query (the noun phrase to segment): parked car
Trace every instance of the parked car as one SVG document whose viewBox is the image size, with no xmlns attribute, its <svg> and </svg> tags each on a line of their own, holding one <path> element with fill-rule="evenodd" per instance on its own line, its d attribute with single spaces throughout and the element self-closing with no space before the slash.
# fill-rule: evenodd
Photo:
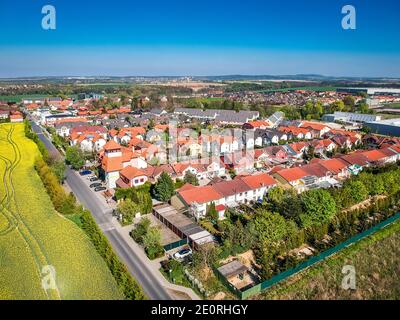
<svg viewBox="0 0 400 320">
<path fill-rule="evenodd" d="M 91 184 L 90 183 L 90 188 L 93 188 L 102 186 L 102 184 L 98 182 L 96 182 Z"/>
<path fill-rule="evenodd" d="M 90 182 L 94 182 L 99 180 L 99 178 L 94 176 L 95 177 L 91 177 L 89 180 Z"/>
<path fill-rule="evenodd" d="M 95 193 L 96 192 L 103 191 L 107 189 L 106 187 L 101 186 L 99 187 L 94 188 Z"/>
<path fill-rule="evenodd" d="M 90 170 L 83 170 L 78 173 L 82 176 L 88 175 L 92 173 Z"/>
<path fill-rule="evenodd" d="M 192 254 L 192 250 L 189 248 L 184 248 L 177 252 L 173 255 L 175 259 L 182 259 Z"/>
</svg>

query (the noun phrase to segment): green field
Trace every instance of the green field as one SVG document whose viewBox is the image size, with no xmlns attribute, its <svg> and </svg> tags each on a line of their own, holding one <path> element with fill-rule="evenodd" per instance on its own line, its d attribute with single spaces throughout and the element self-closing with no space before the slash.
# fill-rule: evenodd
<svg viewBox="0 0 400 320">
<path fill-rule="evenodd" d="M 34 159 L 40 155 L 36 145 L 24 136 L 24 124 L 1 124 L 0 129 L 0 245 L 0 299 L 123 299 L 115 281 L 102 258 L 98 255 L 91 242 L 75 223 L 56 212 L 48 195 L 41 181 L 34 168 Z M 46 289 L 42 288 L 42 281 L 50 278 L 45 266 L 54 266 L 56 288 Z"/>
<path fill-rule="evenodd" d="M 371 236 L 345 249 L 339 253 L 314 267 L 312 267 L 301 273 L 253 298 L 255 299 L 330 299 L 400 299 L 400 257 L 399 253 L 400 241 L 400 222 L 396 222 Z M 342 274 L 342 268 L 346 265 L 350 265 L 354 266 L 356 274 L 356 290 L 344 290 L 341 285 L 344 274 Z"/>
</svg>

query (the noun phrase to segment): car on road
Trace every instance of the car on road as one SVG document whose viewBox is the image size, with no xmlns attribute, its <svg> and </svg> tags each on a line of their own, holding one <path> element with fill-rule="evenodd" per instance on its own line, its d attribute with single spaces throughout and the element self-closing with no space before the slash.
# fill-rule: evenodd
<svg viewBox="0 0 400 320">
<path fill-rule="evenodd" d="M 95 187 L 94 190 L 96 192 L 103 191 L 107 189 L 106 187 L 100 186 L 99 187 Z"/>
<path fill-rule="evenodd" d="M 189 248 L 184 248 L 177 252 L 173 255 L 175 259 L 183 259 L 188 256 L 191 255 L 192 255 L 192 250 Z"/>
<path fill-rule="evenodd" d="M 95 177 L 90 177 L 89 180 L 91 182 L 99 181 L 100 179 L 99 178 L 94 176 Z"/>
<path fill-rule="evenodd" d="M 101 187 L 102 185 L 102 183 L 96 182 L 89 185 L 91 186 L 88 187 L 92 188 Z"/>
<path fill-rule="evenodd" d="M 88 175 L 92 173 L 90 170 L 83 170 L 78 173 L 82 176 Z"/>
</svg>

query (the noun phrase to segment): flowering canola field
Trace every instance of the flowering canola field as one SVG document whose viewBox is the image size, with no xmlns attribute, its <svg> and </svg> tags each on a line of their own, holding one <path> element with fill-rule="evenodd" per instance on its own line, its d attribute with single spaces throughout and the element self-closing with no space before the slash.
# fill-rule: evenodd
<svg viewBox="0 0 400 320">
<path fill-rule="evenodd" d="M 122 299 L 123 297 L 105 263 L 98 254 L 88 238 L 73 222 L 60 215 L 54 208 L 39 177 L 34 168 L 34 161 L 40 154 L 35 144 L 24 136 L 24 124 L 0 124 L 0 299 Z"/>
</svg>

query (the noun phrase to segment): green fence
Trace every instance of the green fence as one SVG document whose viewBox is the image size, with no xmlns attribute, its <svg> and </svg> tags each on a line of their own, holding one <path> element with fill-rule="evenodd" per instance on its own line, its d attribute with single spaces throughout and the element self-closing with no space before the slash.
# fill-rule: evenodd
<svg viewBox="0 0 400 320">
<path fill-rule="evenodd" d="M 251 296 L 259 293 L 267 289 L 281 281 L 321 261 L 347 247 L 359 241 L 384 228 L 390 224 L 396 221 L 400 218 L 400 212 L 396 213 L 396 214 L 382 222 L 381 222 L 367 230 L 354 236 L 343 242 L 334 247 L 330 248 L 316 256 L 312 257 L 306 261 L 305 261 L 294 268 L 285 271 L 275 276 L 270 279 L 256 285 L 244 291 L 241 291 L 234 287 L 215 269 L 217 276 L 220 280 L 221 278 L 225 279 L 222 282 L 228 287 L 230 291 L 236 295 L 241 299 L 245 299 Z"/>
<path fill-rule="evenodd" d="M 188 239 L 186 238 L 179 240 L 175 242 L 170 243 L 163 246 L 164 250 L 167 251 L 171 250 L 184 245 L 188 243 Z"/>
</svg>

